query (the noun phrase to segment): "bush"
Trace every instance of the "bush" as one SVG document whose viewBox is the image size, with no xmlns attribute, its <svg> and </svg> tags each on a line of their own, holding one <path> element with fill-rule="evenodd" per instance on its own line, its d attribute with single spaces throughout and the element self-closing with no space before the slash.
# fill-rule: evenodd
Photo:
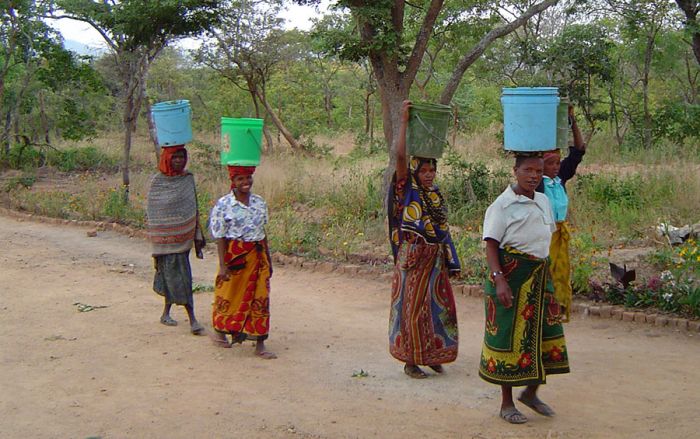
<svg viewBox="0 0 700 439">
<path fill-rule="evenodd" d="M 441 190 L 450 208 L 450 222 L 455 224 L 470 225 L 476 228 L 481 224 L 485 210 L 500 194 L 510 181 L 510 175 L 502 171 L 492 171 L 482 162 L 469 162 L 463 159 L 456 153 L 448 151 L 444 161 L 447 166 L 447 172 L 438 172 Z"/>
<path fill-rule="evenodd" d="M 20 176 L 13 177 L 7 180 L 4 186 L 5 192 L 10 192 L 18 188 L 22 188 L 27 189 L 31 188 L 36 181 L 36 176 L 32 175 L 22 175 Z"/>
<path fill-rule="evenodd" d="M 81 147 L 69 148 L 61 150 L 51 150 L 48 155 L 47 161 L 63 172 L 68 172 L 92 170 L 112 170 L 116 168 L 116 161 L 96 148 L 92 147 Z"/>
<path fill-rule="evenodd" d="M 600 205 L 605 207 L 620 206 L 627 208 L 641 208 L 645 202 L 642 197 L 643 189 L 643 183 L 640 176 L 624 177 L 617 177 L 605 175 L 586 174 L 578 177 L 577 182 L 577 188 L 583 192 L 586 196 Z"/>
<path fill-rule="evenodd" d="M 104 195 L 102 214 L 105 218 L 112 221 L 135 226 L 143 227 L 145 215 L 143 209 L 137 208 L 132 204 L 124 202 L 124 188 L 118 189 L 109 189 Z"/>
<path fill-rule="evenodd" d="M 43 151 L 33 145 L 21 144 L 18 143 L 11 146 L 7 160 L 8 167 L 15 169 L 22 169 L 26 170 L 42 166 L 45 160 L 45 155 Z"/>
</svg>

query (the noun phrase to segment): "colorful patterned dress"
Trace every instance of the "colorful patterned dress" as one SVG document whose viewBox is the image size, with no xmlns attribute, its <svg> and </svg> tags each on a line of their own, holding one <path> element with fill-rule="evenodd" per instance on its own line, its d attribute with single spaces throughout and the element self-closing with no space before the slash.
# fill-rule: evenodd
<svg viewBox="0 0 700 439">
<path fill-rule="evenodd" d="M 408 364 L 425 365 L 437 365 L 454 361 L 458 352 L 458 331 L 455 302 L 448 276 L 449 271 L 459 271 L 460 265 L 450 235 L 447 223 L 437 224 L 424 207 L 425 202 L 433 203 L 433 208 L 444 209 L 437 187 L 422 193 L 414 178 L 409 175 L 409 185 L 405 179 L 392 185 L 389 192 L 389 226 L 390 238 L 395 264 L 392 288 L 389 330 L 390 353 L 393 357 Z"/>
<path fill-rule="evenodd" d="M 550 273 L 548 251 L 553 225 L 550 206 L 543 194 L 535 193 L 535 200 L 528 200 L 522 196 L 516 196 L 509 187 L 487 210 L 484 225 L 484 239 L 490 238 L 500 242 L 499 258 L 503 273 L 513 294 L 513 305 L 506 309 L 497 297 L 495 283 L 490 277 L 485 284 L 485 331 L 479 370 L 480 378 L 492 383 L 509 386 L 519 386 L 545 384 L 547 374 L 569 373 L 568 355 L 562 324 L 562 310 L 554 296 Z M 526 248 L 541 253 L 536 256 L 517 249 L 516 247 Z"/>
<path fill-rule="evenodd" d="M 212 236 L 217 239 L 227 239 L 227 246 L 224 261 L 231 273 L 230 280 L 215 284 L 212 318 L 213 328 L 218 332 L 232 335 L 235 343 L 246 339 L 263 340 L 268 338 L 270 314 L 269 310 L 270 270 L 264 226 L 268 221 L 268 212 L 266 202 L 260 197 L 252 193 L 248 205 L 238 202 L 232 192 L 218 200 L 211 212 L 209 226 Z"/>
</svg>

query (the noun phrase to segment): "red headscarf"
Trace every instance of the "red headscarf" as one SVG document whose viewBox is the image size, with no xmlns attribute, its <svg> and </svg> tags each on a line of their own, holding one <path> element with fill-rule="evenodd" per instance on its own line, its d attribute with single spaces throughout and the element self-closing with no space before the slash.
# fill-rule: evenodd
<svg viewBox="0 0 700 439">
<path fill-rule="evenodd" d="M 183 151 L 185 155 L 185 166 L 187 162 L 187 152 L 184 145 L 176 145 L 178 146 L 166 147 L 162 148 L 159 163 L 159 168 L 160 172 L 167 176 L 176 176 L 185 174 L 184 167 L 182 171 L 176 172 L 172 167 L 172 158 L 174 154 L 180 151 Z"/>
<path fill-rule="evenodd" d="M 233 183 L 234 177 L 238 175 L 247 176 L 251 175 L 255 172 L 256 168 L 255 166 L 235 166 L 229 165 L 227 166 L 230 179 Z M 231 189 L 235 188 L 232 182 Z"/>
<path fill-rule="evenodd" d="M 555 158 L 560 158 L 560 151 L 559 149 L 555 149 L 555 150 L 548 151 L 543 154 L 543 158 L 545 161 L 552 158 L 557 157 Z"/>
</svg>

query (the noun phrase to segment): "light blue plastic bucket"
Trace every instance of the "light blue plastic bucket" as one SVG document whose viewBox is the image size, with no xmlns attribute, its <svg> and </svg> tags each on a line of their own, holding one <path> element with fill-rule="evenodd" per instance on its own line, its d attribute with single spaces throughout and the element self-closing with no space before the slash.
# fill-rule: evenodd
<svg viewBox="0 0 700 439">
<path fill-rule="evenodd" d="M 519 87 L 517 88 L 503 88 L 501 100 L 504 114 L 504 146 L 506 150 L 518 152 L 532 152 L 554 150 L 557 146 L 557 112 L 560 99 L 557 87 Z"/>
<path fill-rule="evenodd" d="M 162 147 L 167 147 L 177 145 L 183 145 L 192 141 L 191 116 L 191 108 L 188 100 L 175 100 L 158 103 L 152 106 L 151 111 L 154 124 L 156 128 L 156 134 L 158 145 Z"/>
</svg>

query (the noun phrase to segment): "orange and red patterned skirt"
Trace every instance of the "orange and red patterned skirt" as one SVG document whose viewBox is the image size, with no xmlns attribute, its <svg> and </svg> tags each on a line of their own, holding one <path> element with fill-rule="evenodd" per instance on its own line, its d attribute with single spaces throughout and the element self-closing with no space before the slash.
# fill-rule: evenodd
<svg viewBox="0 0 700 439">
<path fill-rule="evenodd" d="M 215 285 L 212 321 L 214 329 L 218 332 L 233 335 L 233 342 L 241 342 L 247 339 L 258 340 L 265 340 L 268 336 L 270 316 L 269 307 L 270 279 L 270 267 L 264 241 L 250 242 L 235 240 L 229 240 L 224 260 L 231 273 L 229 280 L 220 282 Z"/>
</svg>

